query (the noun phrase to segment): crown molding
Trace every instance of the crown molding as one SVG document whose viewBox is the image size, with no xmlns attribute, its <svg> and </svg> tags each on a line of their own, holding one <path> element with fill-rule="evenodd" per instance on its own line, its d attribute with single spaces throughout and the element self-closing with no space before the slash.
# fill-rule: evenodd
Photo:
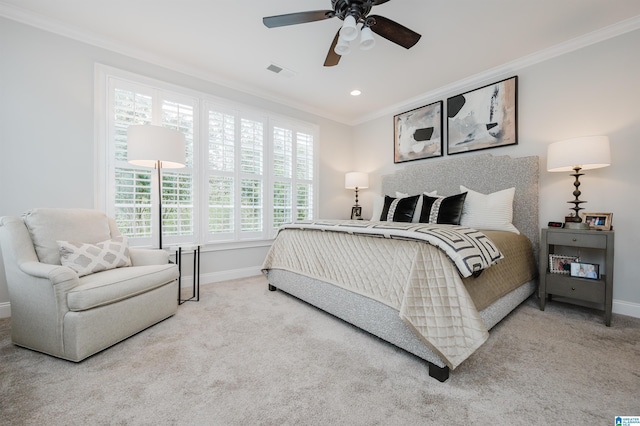
<svg viewBox="0 0 640 426">
<path fill-rule="evenodd" d="M 575 38 L 551 47 L 517 59 L 481 73 L 476 74 L 450 84 L 411 98 L 368 115 L 348 124 L 354 126 L 385 116 L 394 115 L 400 112 L 416 108 L 434 100 L 441 99 L 455 93 L 483 83 L 510 75 L 528 67 L 606 40 L 640 29 L 640 15 Z"/>
<path fill-rule="evenodd" d="M 429 100 L 437 99 L 478 84 L 510 74 L 533 65 L 632 31 L 640 29 L 640 15 L 583 35 L 543 50 L 534 53 L 436 89 L 416 96 L 354 120 L 348 121 L 341 117 L 319 109 L 278 96 L 251 86 L 232 81 L 194 67 L 187 67 L 180 63 L 137 49 L 68 26 L 58 21 L 9 5 L 0 3 L 0 16 L 72 39 L 130 57 L 215 84 L 320 117 L 351 126 L 355 126 L 385 116 L 394 115 L 401 111 L 419 107 Z"/>
<path fill-rule="evenodd" d="M 144 50 L 131 47 L 91 33 L 86 31 L 82 31 L 56 20 L 10 5 L 0 3 L 0 16 L 30 26 L 87 44 L 158 66 L 193 77 L 198 79 L 234 90 L 291 108 L 348 125 L 341 117 L 305 104 L 292 101 L 286 98 L 279 97 L 269 92 L 260 90 L 253 86 L 242 84 L 232 80 L 226 79 L 214 74 L 195 67 L 189 67 L 160 55 L 152 54 Z"/>
</svg>

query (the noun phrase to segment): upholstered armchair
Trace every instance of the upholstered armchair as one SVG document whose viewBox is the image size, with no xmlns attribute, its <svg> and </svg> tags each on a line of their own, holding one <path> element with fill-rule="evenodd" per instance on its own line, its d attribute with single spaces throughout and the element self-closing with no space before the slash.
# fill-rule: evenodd
<svg viewBox="0 0 640 426">
<path fill-rule="evenodd" d="M 0 240 L 11 305 L 12 340 L 14 344 L 76 362 L 111 346 L 148 327 L 173 315 L 177 309 L 177 265 L 169 263 L 167 251 L 128 248 L 114 221 L 100 211 L 77 209 L 35 209 L 20 217 L 0 217 Z"/>
</svg>

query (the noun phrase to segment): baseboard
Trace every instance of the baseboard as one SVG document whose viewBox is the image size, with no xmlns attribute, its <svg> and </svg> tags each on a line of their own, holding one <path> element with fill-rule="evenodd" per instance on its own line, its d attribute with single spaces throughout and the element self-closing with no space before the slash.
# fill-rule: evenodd
<svg viewBox="0 0 640 426">
<path fill-rule="evenodd" d="M 612 311 L 613 313 L 625 315 L 637 318 L 640 318 L 640 304 L 618 300 L 612 300 Z"/>
<path fill-rule="evenodd" d="M 9 318 L 11 315 L 10 302 L 2 302 L 4 303 L 0 303 L 0 318 Z"/>
<path fill-rule="evenodd" d="M 200 277 L 200 284 L 205 285 L 223 281 L 245 278 L 255 276 L 261 274 L 261 266 L 254 266 L 245 268 L 216 272 L 201 274 Z M 182 279 L 181 286 L 185 288 L 193 286 L 193 276 L 184 276 Z"/>
</svg>

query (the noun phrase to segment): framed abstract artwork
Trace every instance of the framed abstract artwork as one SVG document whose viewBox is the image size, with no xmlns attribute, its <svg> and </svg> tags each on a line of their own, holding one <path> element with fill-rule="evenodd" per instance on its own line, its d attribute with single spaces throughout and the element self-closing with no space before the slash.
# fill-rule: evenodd
<svg viewBox="0 0 640 426">
<path fill-rule="evenodd" d="M 443 102 L 439 101 L 434 103 L 399 114 L 394 116 L 394 163 L 398 163 L 422 159 L 442 156 L 443 149 L 442 124 L 442 114 Z"/>
<path fill-rule="evenodd" d="M 447 99 L 447 151 L 448 155 L 497 147 L 517 144 L 517 76 L 509 78 L 474 90 Z"/>
</svg>

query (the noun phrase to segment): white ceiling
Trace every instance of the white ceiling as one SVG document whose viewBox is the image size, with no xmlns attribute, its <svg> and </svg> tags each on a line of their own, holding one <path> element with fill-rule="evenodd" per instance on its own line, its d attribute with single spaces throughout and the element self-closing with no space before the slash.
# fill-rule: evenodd
<svg viewBox="0 0 640 426">
<path fill-rule="evenodd" d="M 394 106 L 406 105 L 412 100 L 475 75 L 480 75 L 500 66 L 597 31 L 601 38 L 616 28 L 632 29 L 640 27 L 640 0 L 393 0 L 373 8 L 372 13 L 389 18 L 421 34 L 423 38 L 409 51 L 377 36 L 377 46 L 367 52 L 356 48 L 335 67 L 322 67 L 334 35 L 342 23 L 338 18 L 323 21 L 270 29 L 263 25 L 261 17 L 312 10 L 331 9 L 331 0 L 0 0 L 0 15 L 105 47 L 349 124 L 358 123 Z M 288 78 L 265 70 L 272 63 L 294 71 L 296 76 Z M 350 97 L 349 92 L 356 88 L 363 92 L 359 97 Z"/>
</svg>

